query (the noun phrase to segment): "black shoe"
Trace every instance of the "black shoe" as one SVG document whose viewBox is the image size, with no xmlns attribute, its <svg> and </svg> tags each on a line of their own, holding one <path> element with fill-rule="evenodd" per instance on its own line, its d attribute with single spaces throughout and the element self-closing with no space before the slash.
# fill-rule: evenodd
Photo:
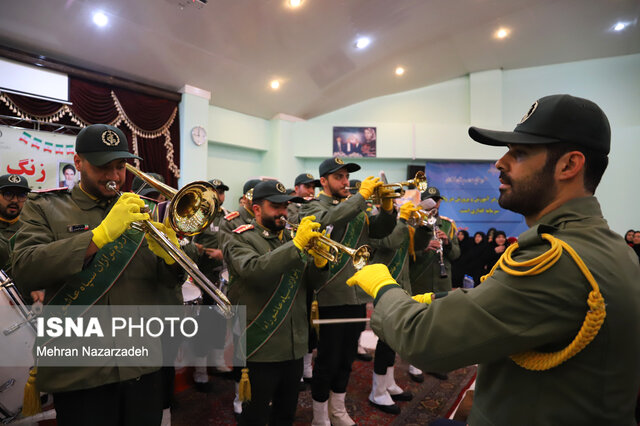
<svg viewBox="0 0 640 426">
<path fill-rule="evenodd" d="M 435 372 L 428 372 L 426 373 L 440 380 L 447 380 L 448 378 L 448 374 L 444 373 L 446 374 Z"/>
<path fill-rule="evenodd" d="M 304 383 L 309 384 L 311 384 L 312 380 L 312 377 L 303 377 L 303 379 Z"/>
<path fill-rule="evenodd" d="M 195 387 L 196 391 L 203 393 L 211 393 L 213 390 L 213 384 L 210 382 L 203 382 L 205 383 L 199 382 L 195 382 Z"/>
<path fill-rule="evenodd" d="M 420 383 L 424 382 L 424 375 L 423 373 L 417 374 L 408 373 L 409 376 L 411 380 L 415 382 Z"/>
<path fill-rule="evenodd" d="M 356 356 L 357 359 L 367 362 L 372 361 L 373 357 L 369 353 L 365 353 L 361 354 L 362 353 L 357 353 Z"/>
<path fill-rule="evenodd" d="M 369 403 L 380 410 L 386 413 L 391 414 L 400 414 L 401 411 L 399 406 L 395 404 L 391 405 L 383 405 L 377 404 L 369 400 Z"/>
<path fill-rule="evenodd" d="M 306 383 L 303 381 L 301 381 L 300 380 L 299 385 L 298 391 L 301 392 L 305 391 L 306 389 Z"/>
<path fill-rule="evenodd" d="M 398 394 L 395 395 L 391 394 L 392 399 L 395 401 L 411 401 L 413 397 L 413 394 L 409 391 L 403 391 L 402 393 Z"/>
</svg>

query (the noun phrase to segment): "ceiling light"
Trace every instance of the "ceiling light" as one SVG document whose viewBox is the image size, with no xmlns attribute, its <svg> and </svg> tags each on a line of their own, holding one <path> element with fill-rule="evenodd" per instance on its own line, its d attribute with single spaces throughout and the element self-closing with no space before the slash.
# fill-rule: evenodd
<svg viewBox="0 0 640 426">
<path fill-rule="evenodd" d="M 108 18 L 104 12 L 100 11 L 93 13 L 93 21 L 97 26 L 102 27 L 106 26 L 108 23 Z"/>
<path fill-rule="evenodd" d="M 497 30 L 495 34 L 495 37 L 499 39 L 503 39 L 507 37 L 508 36 L 510 32 L 509 29 L 505 28 L 501 28 Z"/>
<path fill-rule="evenodd" d="M 395 69 L 395 74 L 398 76 L 402 76 L 404 74 L 405 70 L 403 67 L 399 66 Z"/>
<path fill-rule="evenodd" d="M 302 4 L 302 0 L 288 0 L 288 3 L 291 8 L 296 8 L 301 6 Z"/>
<path fill-rule="evenodd" d="M 270 83 L 270 87 L 274 90 L 275 90 L 279 89 L 280 85 L 280 82 L 277 80 L 272 80 Z"/>
<path fill-rule="evenodd" d="M 363 49 L 367 47 L 370 44 L 371 40 L 367 37 L 362 37 L 358 38 L 355 44 L 355 47 L 359 49 Z"/>
<path fill-rule="evenodd" d="M 626 28 L 627 24 L 628 23 L 619 22 L 612 28 L 616 31 L 621 31 Z"/>
</svg>

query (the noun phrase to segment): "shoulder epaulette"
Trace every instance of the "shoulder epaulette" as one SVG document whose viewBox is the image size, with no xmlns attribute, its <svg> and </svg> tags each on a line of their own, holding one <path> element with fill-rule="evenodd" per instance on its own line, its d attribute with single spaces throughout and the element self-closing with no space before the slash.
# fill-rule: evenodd
<svg viewBox="0 0 640 426">
<path fill-rule="evenodd" d="M 233 230 L 232 232 L 239 234 L 240 234 L 246 231 L 254 228 L 255 227 L 251 224 L 246 224 L 242 225 Z"/>
<path fill-rule="evenodd" d="M 37 190 L 32 190 L 30 193 L 32 197 L 37 197 L 43 195 L 58 195 L 70 193 L 67 187 L 60 187 L 58 188 L 43 189 Z"/>
<path fill-rule="evenodd" d="M 225 220 L 230 221 L 236 218 L 240 215 L 239 211 L 233 211 L 233 212 L 226 214 L 224 217 Z"/>
</svg>

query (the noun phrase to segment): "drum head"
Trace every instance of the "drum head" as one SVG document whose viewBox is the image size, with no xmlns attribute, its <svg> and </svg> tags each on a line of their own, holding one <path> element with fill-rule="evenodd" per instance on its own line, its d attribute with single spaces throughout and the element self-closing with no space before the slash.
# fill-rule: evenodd
<svg viewBox="0 0 640 426">
<path fill-rule="evenodd" d="M 202 297 L 202 293 L 198 286 L 193 283 L 188 279 L 182 286 L 183 304 L 193 304 Z"/>
</svg>

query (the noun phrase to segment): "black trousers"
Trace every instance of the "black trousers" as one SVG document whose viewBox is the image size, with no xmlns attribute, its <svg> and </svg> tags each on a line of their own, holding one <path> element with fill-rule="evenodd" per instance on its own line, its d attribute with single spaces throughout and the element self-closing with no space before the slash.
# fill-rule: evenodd
<svg viewBox="0 0 640 426">
<path fill-rule="evenodd" d="M 364 322 L 356 323 L 330 324 L 321 325 L 317 349 L 317 356 L 314 363 L 312 385 L 312 397 L 315 401 L 322 402 L 327 401 L 329 397 L 329 392 L 340 393 L 346 392 L 352 365 L 356 355 L 359 336 L 365 327 Z M 325 307 L 319 307 L 320 319 L 341 318 L 366 318 L 366 305 L 348 305 Z"/>
<path fill-rule="evenodd" d="M 161 424 L 163 405 L 163 378 L 160 370 L 134 379 L 100 386 L 93 388 L 74 391 L 53 393 L 54 403 L 57 414 L 57 425 L 62 426 L 156 426 Z"/>
<path fill-rule="evenodd" d="M 380 375 L 385 375 L 387 371 L 388 367 L 393 366 L 395 361 L 395 353 L 386 343 L 379 339 L 378 340 L 375 352 L 374 363 L 374 373 Z"/>
<path fill-rule="evenodd" d="M 303 360 L 301 359 L 278 362 L 247 362 L 251 387 L 251 401 L 244 403 L 239 423 L 241 426 L 250 425 L 263 425 L 267 424 L 272 425 L 293 425 L 298 399 L 299 383 L 302 376 Z"/>
</svg>

